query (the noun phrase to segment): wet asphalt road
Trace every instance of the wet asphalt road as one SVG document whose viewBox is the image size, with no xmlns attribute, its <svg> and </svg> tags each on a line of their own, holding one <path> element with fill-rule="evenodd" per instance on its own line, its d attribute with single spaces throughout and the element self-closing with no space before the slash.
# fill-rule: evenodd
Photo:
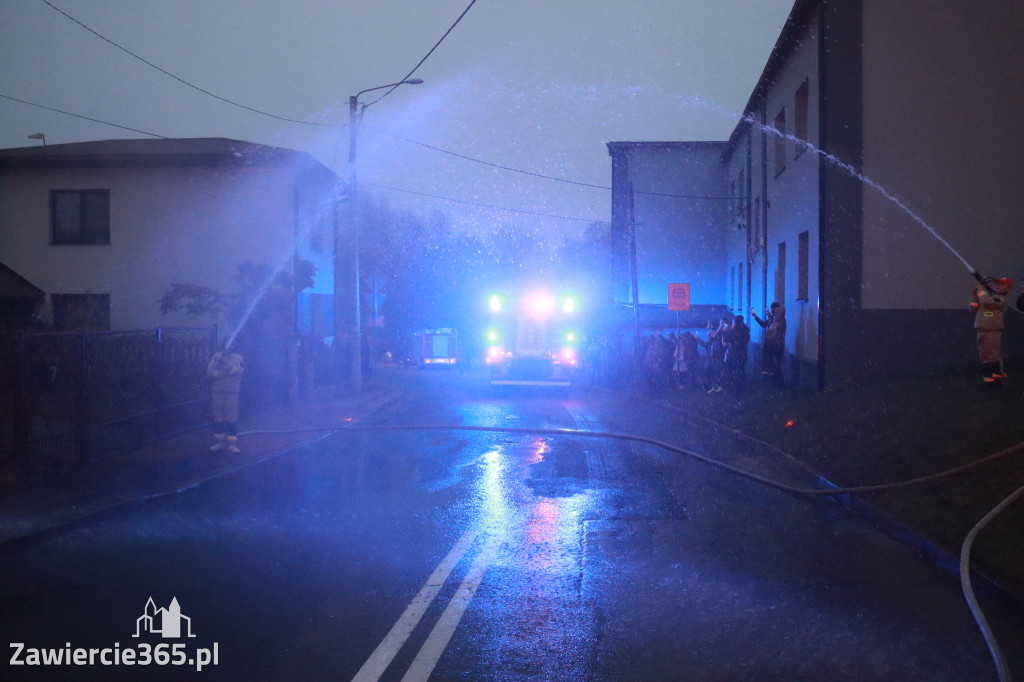
<svg viewBox="0 0 1024 682">
<path fill-rule="evenodd" d="M 0 557 L 0 630 L 8 644 L 21 641 L 29 649 L 108 648 L 107 658 L 160 645 L 182 665 L 10 666 L 10 647 L 4 679 L 189 679 L 276 680 L 364 679 L 557 680 L 995 680 L 995 667 L 952 576 L 828 500 L 787 495 L 651 446 L 620 440 L 537 433 L 397 430 L 344 432 L 188 492 L 83 525 Z M 806 476 L 789 463 L 689 423 L 658 407 L 605 394 L 567 396 L 540 391 L 495 396 L 480 377 L 403 371 L 404 400 L 362 421 L 364 425 L 457 424 L 511 428 L 564 428 L 630 433 L 665 440 L 787 482 L 807 484 Z M 1012 607 L 983 597 L 983 604 L 1017 675 L 1024 678 L 1024 617 Z M 176 599 L 194 637 L 169 640 L 143 631 L 133 638 L 150 597 L 158 609 Z M 218 657 L 197 673 L 196 660 Z"/>
</svg>

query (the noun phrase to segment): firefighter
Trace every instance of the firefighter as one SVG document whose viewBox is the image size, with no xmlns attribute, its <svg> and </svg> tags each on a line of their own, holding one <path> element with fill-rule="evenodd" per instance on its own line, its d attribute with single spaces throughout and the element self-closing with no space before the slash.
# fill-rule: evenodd
<svg viewBox="0 0 1024 682">
<path fill-rule="evenodd" d="M 232 342 L 228 341 L 221 350 L 214 354 L 208 366 L 207 371 L 212 380 L 212 408 L 214 424 L 214 444 L 208 449 L 218 451 L 226 448 L 229 452 L 239 453 L 237 430 L 241 376 L 244 371 L 244 361 Z"/>
<path fill-rule="evenodd" d="M 1006 375 L 1003 365 L 1002 348 L 1002 333 L 1004 325 L 1004 314 L 1008 304 L 1007 298 L 1012 288 L 1012 280 L 1008 278 L 989 279 L 975 285 L 970 302 L 970 309 L 975 315 L 974 327 L 976 331 L 977 346 L 985 384 L 991 386 L 1000 386 Z"/>
</svg>

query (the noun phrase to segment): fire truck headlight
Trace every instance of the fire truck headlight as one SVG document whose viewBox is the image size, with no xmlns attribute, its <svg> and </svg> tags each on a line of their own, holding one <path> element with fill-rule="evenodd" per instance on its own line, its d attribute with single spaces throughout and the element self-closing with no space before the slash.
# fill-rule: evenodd
<svg viewBox="0 0 1024 682">
<path fill-rule="evenodd" d="M 563 335 L 563 341 L 567 346 L 574 345 L 579 339 L 578 333 L 573 330 L 566 330 Z"/>
<path fill-rule="evenodd" d="M 489 296 L 488 301 L 488 306 L 492 312 L 497 312 L 501 311 L 504 306 L 504 302 L 503 298 L 500 294 L 494 293 Z"/>
<path fill-rule="evenodd" d="M 491 326 L 487 328 L 485 332 L 485 339 L 489 345 L 493 346 L 501 342 L 501 332 L 499 328 Z"/>
<path fill-rule="evenodd" d="M 565 294 L 561 300 L 561 307 L 563 312 L 567 314 L 572 314 L 579 308 L 579 300 L 574 294 Z"/>
</svg>

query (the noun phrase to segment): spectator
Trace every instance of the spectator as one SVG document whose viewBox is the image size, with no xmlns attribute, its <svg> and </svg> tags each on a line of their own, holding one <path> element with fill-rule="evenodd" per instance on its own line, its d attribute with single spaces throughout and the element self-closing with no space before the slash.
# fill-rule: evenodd
<svg viewBox="0 0 1024 682">
<path fill-rule="evenodd" d="M 725 384 L 732 393 L 739 394 L 743 391 L 750 336 L 750 331 L 742 316 L 736 315 L 732 325 L 726 333 L 724 338 L 725 352 L 724 366 L 725 370 Z"/>
<path fill-rule="evenodd" d="M 708 341 L 699 343 L 708 349 L 707 376 L 708 393 L 720 392 L 724 390 L 725 356 L 725 336 L 730 327 L 732 315 L 723 313 L 717 329 L 709 325 L 708 330 Z"/>
<path fill-rule="evenodd" d="M 699 350 L 698 340 L 691 331 L 686 331 L 681 335 L 677 349 L 678 363 L 681 369 L 681 384 L 693 387 L 702 387 L 702 376 L 704 369 Z"/>
<path fill-rule="evenodd" d="M 783 384 L 782 361 L 785 347 L 786 331 L 785 309 L 779 302 L 773 302 L 767 312 L 764 320 L 758 317 L 755 311 L 751 309 L 753 318 L 765 331 L 762 355 L 762 376 L 766 381 L 778 385 Z"/>
</svg>

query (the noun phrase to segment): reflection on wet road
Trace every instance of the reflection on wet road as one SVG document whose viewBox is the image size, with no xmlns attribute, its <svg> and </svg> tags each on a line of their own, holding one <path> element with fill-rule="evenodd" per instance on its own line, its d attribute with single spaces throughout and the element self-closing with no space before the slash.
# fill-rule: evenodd
<svg viewBox="0 0 1024 682">
<path fill-rule="evenodd" d="M 740 679 L 990 679 L 994 670 L 953 578 L 828 500 L 795 498 L 648 446 L 581 436 L 510 432 L 398 431 L 346 432 L 179 496 L 67 532 L 6 558 L 0 589 L 1 628 L 36 646 L 126 646 L 147 597 L 162 605 L 176 598 L 203 643 L 218 642 L 220 664 L 203 670 L 202 679 L 511 680 Z M 564 396 L 534 392 L 497 397 L 471 377 L 416 372 L 399 375 L 405 398 L 367 421 L 378 425 L 439 424 L 629 432 L 671 442 L 796 483 L 805 474 L 712 432 L 704 433 L 655 407 L 607 394 Z M 1021 614 L 990 600 L 986 605 L 1002 637 L 1024 641 Z M 76 679 L 138 679 L 134 668 L 76 669 Z M 11 679 L 52 679 L 53 670 L 20 668 Z M 145 674 L 177 680 L 178 669 L 150 667 Z M 1010 666 L 1021 669 L 1021 653 L 1013 651 Z"/>
</svg>

